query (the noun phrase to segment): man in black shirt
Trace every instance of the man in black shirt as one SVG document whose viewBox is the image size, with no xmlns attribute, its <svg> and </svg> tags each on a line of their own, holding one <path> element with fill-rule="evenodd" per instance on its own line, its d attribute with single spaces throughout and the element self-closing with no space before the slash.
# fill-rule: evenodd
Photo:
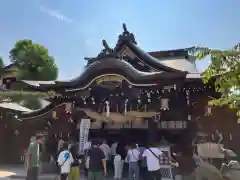
<svg viewBox="0 0 240 180">
<path fill-rule="evenodd" d="M 103 152 L 99 147 L 99 145 L 100 143 L 96 141 L 92 141 L 92 148 L 88 150 L 89 163 L 88 176 L 88 180 L 102 180 L 104 176 L 108 175 L 107 174 L 106 161 L 105 156 Z"/>
</svg>

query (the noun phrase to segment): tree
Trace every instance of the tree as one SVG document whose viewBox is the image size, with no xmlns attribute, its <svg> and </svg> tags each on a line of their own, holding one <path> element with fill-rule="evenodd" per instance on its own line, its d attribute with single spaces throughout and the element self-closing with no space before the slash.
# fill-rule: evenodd
<svg viewBox="0 0 240 180">
<path fill-rule="evenodd" d="M 21 91 L 9 91 L 2 88 L 0 91 L 0 103 L 2 99 L 3 101 L 9 98 L 12 99 L 16 99 L 14 100 L 18 99 L 19 100 L 29 98 L 47 98 L 51 97 L 55 95 L 55 93 L 51 91 L 49 92 L 37 92 Z M 2 69 L 4 68 L 4 61 L 2 57 L 0 56 L 0 74 L 4 74 L 1 70 Z"/>
<path fill-rule="evenodd" d="M 12 62 L 13 63 L 14 63 L 18 66 L 17 79 L 22 80 L 47 81 L 50 80 L 56 80 L 58 75 L 58 69 L 56 65 L 53 57 L 48 54 L 48 49 L 46 48 L 42 45 L 35 43 L 32 42 L 32 40 L 28 40 L 24 39 L 26 40 L 20 40 L 16 42 L 15 46 L 11 49 L 10 54 L 10 58 Z M 41 103 L 39 103 L 39 99 L 31 97 L 25 98 L 23 105 L 31 109 L 37 109 L 41 108 Z M 41 95 L 37 94 L 36 96 L 46 96 L 41 94 Z M 22 97 L 27 97 L 23 95 Z"/>
<path fill-rule="evenodd" d="M 48 55 L 48 49 L 46 48 L 42 45 L 35 43 L 32 42 L 32 40 L 18 40 L 12 50 L 10 52 L 10 57 L 11 61 L 17 65 L 18 65 L 19 69 L 19 73 L 17 74 L 17 78 L 19 79 L 32 80 L 40 80 L 44 81 L 51 80 L 56 80 L 58 75 L 58 69 L 56 65 L 53 57 Z"/>
<path fill-rule="evenodd" d="M 2 57 L 0 55 L 0 68 L 3 68 L 4 66 L 4 62 Z"/>
<path fill-rule="evenodd" d="M 216 91 L 220 93 L 221 97 L 213 100 L 209 102 L 211 105 L 222 106 L 226 105 L 232 108 L 237 110 L 238 117 L 240 117 L 240 44 L 236 44 L 232 49 L 226 50 L 219 50 L 202 47 L 193 48 L 193 55 L 198 59 L 203 59 L 210 56 L 210 64 L 206 70 L 202 73 L 204 80 L 206 83 L 214 77 L 215 81 L 214 82 Z"/>
</svg>

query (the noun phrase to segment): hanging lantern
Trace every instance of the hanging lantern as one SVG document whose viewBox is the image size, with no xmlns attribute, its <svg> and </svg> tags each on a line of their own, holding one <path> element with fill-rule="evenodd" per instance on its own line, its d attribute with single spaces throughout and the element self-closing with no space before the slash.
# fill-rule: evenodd
<svg viewBox="0 0 240 180">
<path fill-rule="evenodd" d="M 212 108 L 210 106 L 206 106 L 205 109 L 205 116 L 211 116 L 212 114 Z"/>
<path fill-rule="evenodd" d="M 159 109 L 165 110 L 169 110 L 169 99 L 167 98 L 162 98 L 161 101 L 161 108 Z"/>
<path fill-rule="evenodd" d="M 72 111 L 72 103 L 70 101 L 69 103 L 65 103 L 65 110 L 67 113 L 71 113 Z"/>
<path fill-rule="evenodd" d="M 57 116 L 56 111 L 52 111 L 52 117 L 53 119 L 57 119 Z"/>
<path fill-rule="evenodd" d="M 92 104 L 95 104 L 95 100 L 93 96 L 91 99 L 92 100 Z"/>
</svg>

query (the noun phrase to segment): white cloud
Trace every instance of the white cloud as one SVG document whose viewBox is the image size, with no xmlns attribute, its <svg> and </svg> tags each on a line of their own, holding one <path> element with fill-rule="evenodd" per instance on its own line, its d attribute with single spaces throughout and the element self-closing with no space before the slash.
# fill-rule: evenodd
<svg viewBox="0 0 240 180">
<path fill-rule="evenodd" d="M 74 21 L 63 14 L 56 10 L 45 8 L 47 7 L 41 6 L 40 8 L 41 12 L 42 12 L 52 17 L 58 19 L 56 20 L 64 21 L 68 23 L 72 23 Z"/>
</svg>

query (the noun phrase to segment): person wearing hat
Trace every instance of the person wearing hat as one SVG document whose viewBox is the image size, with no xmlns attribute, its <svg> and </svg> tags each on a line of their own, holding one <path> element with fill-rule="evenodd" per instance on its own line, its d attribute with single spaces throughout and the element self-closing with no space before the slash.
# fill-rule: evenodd
<svg viewBox="0 0 240 180">
<path fill-rule="evenodd" d="M 96 140 L 92 141 L 92 146 L 90 150 L 89 148 L 88 155 L 87 155 L 89 159 L 88 176 L 88 180 L 101 180 L 107 175 L 107 171 L 106 160 L 105 156 L 102 150 L 99 148 L 100 142 Z"/>
<path fill-rule="evenodd" d="M 32 136 L 30 140 L 30 143 L 28 148 L 27 157 L 26 166 L 27 164 L 27 175 L 26 180 L 36 180 L 38 179 L 38 175 L 40 163 L 40 149 L 41 137 L 39 136 Z"/>
</svg>

